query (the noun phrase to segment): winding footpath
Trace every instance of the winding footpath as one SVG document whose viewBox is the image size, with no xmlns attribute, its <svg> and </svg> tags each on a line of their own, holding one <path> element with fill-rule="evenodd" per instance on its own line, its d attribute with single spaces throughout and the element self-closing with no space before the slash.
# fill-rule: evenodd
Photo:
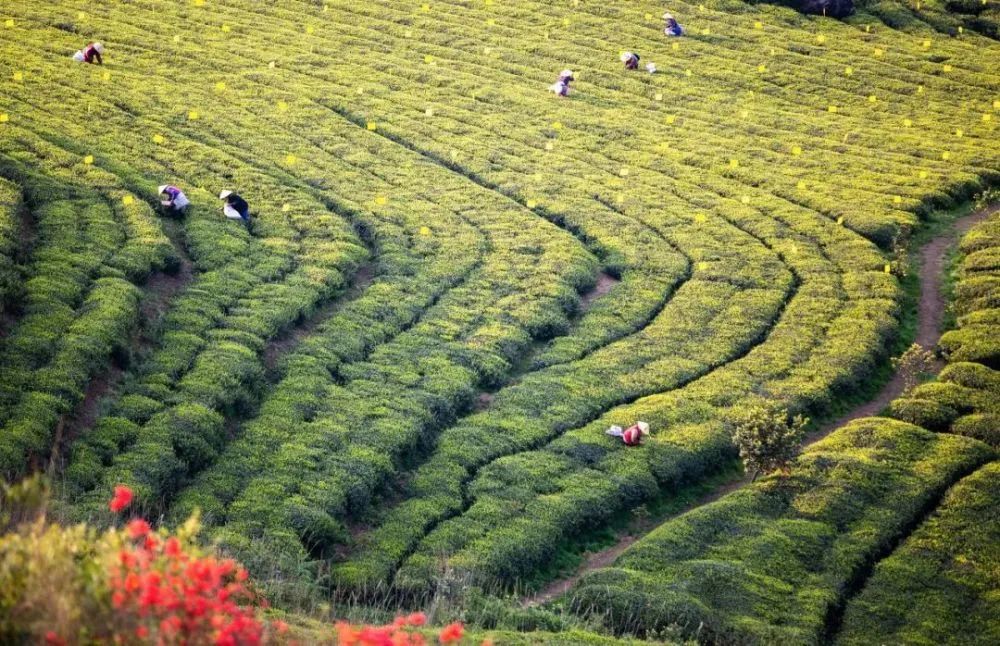
<svg viewBox="0 0 1000 646">
<path fill-rule="evenodd" d="M 948 304 L 943 291 L 947 257 L 959 238 L 974 226 L 1000 209 L 999 203 L 956 219 L 948 228 L 925 244 L 920 251 L 919 274 L 920 294 L 917 306 L 917 329 L 914 342 L 925 348 L 933 348 L 937 343 Z M 714 501 L 750 483 L 750 479 L 742 476 L 725 482 L 670 516 L 634 522 L 618 539 L 614 544 L 600 551 L 589 553 L 573 575 L 554 580 L 537 592 L 522 598 L 521 602 L 526 608 L 543 605 L 566 593 L 586 574 L 613 564 L 621 554 L 646 533 L 667 520 Z M 808 446 L 824 438 L 834 430 L 854 420 L 877 415 L 902 394 L 905 387 L 904 375 L 897 371 L 872 399 L 859 405 L 842 416 L 824 425 L 806 437 L 802 447 Z M 942 365 L 939 361 L 934 367 L 935 373 L 941 369 Z"/>
</svg>

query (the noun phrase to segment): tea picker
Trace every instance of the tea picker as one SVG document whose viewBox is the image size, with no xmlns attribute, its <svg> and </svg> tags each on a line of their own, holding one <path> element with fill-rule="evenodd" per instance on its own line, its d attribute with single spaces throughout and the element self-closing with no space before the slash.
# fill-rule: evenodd
<svg viewBox="0 0 1000 646">
<path fill-rule="evenodd" d="M 223 213 L 227 219 L 238 220 L 249 226 L 250 220 L 250 210 L 249 205 L 242 197 L 230 190 L 224 190 L 219 194 L 219 199 L 224 200 Z"/>
<path fill-rule="evenodd" d="M 158 193 L 161 197 L 167 199 L 161 199 L 160 203 L 169 214 L 182 215 L 190 203 L 185 194 L 178 187 L 171 185 L 162 185 L 158 187 Z"/>
<path fill-rule="evenodd" d="M 572 81 L 575 80 L 572 71 L 567 69 L 561 72 L 556 83 L 549 87 L 550 91 L 554 92 L 557 96 L 564 97 L 568 95 L 570 87 L 569 86 Z"/>
<path fill-rule="evenodd" d="M 640 56 L 633 52 L 627 51 L 621 53 L 620 60 L 623 64 L 625 70 L 633 71 L 639 68 Z"/>
<path fill-rule="evenodd" d="M 77 62 L 103 64 L 102 55 L 104 51 L 104 45 L 99 42 L 88 43 L 85 48 L 76 52 L 73 56 L 73 60 Z"/>
<path fill-rule="evenodd" d="M 615 437 L 620 437 L 627 446 L 636 446 L 641 444 L 643 437 L 649 435 L 650 430 L 647 422 L 639 421 L 633 425 L 623 430 L 620 426 L 615 425 L 606 430 L 606 434 Z"/>
<path fill-rule="evenodd" d="M 679 37 L 683 35 L 684 31 L 675 18 L 670 13 L 666 13 L 662 16 L 666 23 L 665 25 L 664 34 L 669 37 Z"/>
</svg>

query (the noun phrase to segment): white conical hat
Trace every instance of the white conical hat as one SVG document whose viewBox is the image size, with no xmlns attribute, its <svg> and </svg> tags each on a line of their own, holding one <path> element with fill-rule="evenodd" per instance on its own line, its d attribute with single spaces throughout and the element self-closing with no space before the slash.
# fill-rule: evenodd
<svg viewBox="0 0 1000 646">
<path fill-rule="evenodd" d="M 628 60 L 633 56 L 632 52 L 625 51 L 620 54 L 620 59 L 622 62 L 626 62 Z"/>
<path fill-rule="evenodd" d="M 219 196 L 219 199 L 225 199 L 233 193 L 231 190 L 222 190 Z"/>
<path fill-rule="evenodd" d="M 104 51 L 104 46 L 101 42 L 98 42 L 94 43 L 94 49 L 99 53 L 103 53 Z"/>
<path fill-rule="evenodd" d="M 663 15 L 663 19 L 666 20 L 673 19 L 673 15 L 668 12 Z"/>
<path fill-rule="evenodd" d="M 168 187 L 168 185 L 162 185 L 158 187 L 158 194 L 162 194 Z"/>
<path fill-rule="evenodd" d="M 566 69 L 567 70 L 563 70 L 560 74 L 560 78 L 572 77 L 574 73 L 570 70 Z"/>
<path fill-rule="evenodd" d="M 649 435 L 649 424 L 640 420 L 637 424 L 640 431 L 643 435 Z"/>
</svg>

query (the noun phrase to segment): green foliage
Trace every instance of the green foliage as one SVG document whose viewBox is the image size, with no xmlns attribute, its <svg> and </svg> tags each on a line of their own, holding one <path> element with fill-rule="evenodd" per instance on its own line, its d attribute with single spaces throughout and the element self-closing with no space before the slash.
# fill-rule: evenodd
<svg viewBox="0 0 1000 646">
<path fill-rule="evenodd" d="M 808 420 L 799 415 L 792 417 L 787 411 L 770 402 L 763 401 L 752 403 L 736 411 L 731 422 L 733 426 L 733 441 L 738 450 L 746 472 L 751 473 L 753 481 L 760 475 L 780 470 L 787 472 L 788 464 L 798 453 Z"/>
<path fill-rule="evenodd" d="M 764 643 L 814 643 L 822 637 L 828 613 L 840 602 L 850 582 L 860 575 L 952 482 L 992 458 L 990 449 L 970 439 L 936 434 L 903 423 L 872 418 L 852 423 L 809 448 L 792 464 L 788 477 L 772 476 L 664 524 L 627 550 L 613 567 L 587 575 L 568 598 L 579 612 L 601 618 L 616 632 L 649 631 L 673 623 L 711 640 Z"/>
<path fill-rule="evenodd" d="M 1000 585 L 1000 463 L 995 462 L 981 468 L 952 487 L 933 514 L 888 557 L 878 563 L 861 593 L 848 604 L 837 643 L 848 644 L 893 643 L 934 644 L 993 644 L 1000 638 L 1000 602 L 995 594 Z"/>
</svg>

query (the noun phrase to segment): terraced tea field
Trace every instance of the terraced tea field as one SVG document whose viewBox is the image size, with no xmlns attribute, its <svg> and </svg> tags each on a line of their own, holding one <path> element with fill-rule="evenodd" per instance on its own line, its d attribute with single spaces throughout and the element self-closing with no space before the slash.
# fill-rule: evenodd
<svg viewBox="0 0 1000 646">
<path fill-rule="evenodd" d="M 961 523 L 996 504 L 997 391 L 998 221 L 995 214 L 965 238 L 955 294 L 956 327 L 941 340 L 950 362 L 939 380 L 921 385 L 889 407 L 897 421 L 868 417 L 808 448 L 787 477 L 775 476 L 657 527 L 607 569 L 591 572 L 548 608 L 524 609 L 506 598 L 566 576 L 567 562 L 636 511 L 664 505 L 732 472 L 738 455 L 731 439 L 733 414 L 762 399 L 822 421 L 856 405 L 887 379 L 887 363 L 913 333 L 915 281 L 907 272 L 915 240 L 1000 179 L 1000 44 L 990 36 L 997 5 L 967 8 L 884 3 L 840 21 L 730 0 L 668 6 L 688 31 L 682 39 L 662 36 L 662 4 L 643 2 L 457 0 L 93 2 L 9 0 L 0 10 L 0 470 L 7 481 L 46 470 L 57 485 L 59 514 L 70 521 L 113 522 L 106 503 L 115 485 L 126 484 L 137 494 L 133 512 L 173 526 L 199 509 L 209 538 L 248 567 L 273 604 L 314 610 L 321 599 L 362 614 L 388 607 L 455 613 L 484 628 L 589 629 L 612 635 L 769 643 L 864 642 L 877 623 L 888 641 L 946 641 L 962 604 L 930 584 L 939 634 L 910 633 L 921 619 L 897 605 L 938 558 L 920 546 L 953 531 L 973 571 L 965 605 L 995 609 L 995 548 Z M 250 227 L 223 218 L 218 193 L 226 188 L 246 197 L 254 213 Z M 156 187 L 182 187 L 192 204 L 181 219 L 162 214 Z M 627 447 L 604 430 L 640 420 L 653 429 L 640 447 Z M 104 65 L 77 64 L 70 56 L 91 40 L 105 43 Z M 635 50 L 658 71 L 624 71 L 617 57 Z M 564 67 L 577 78 L 564 99 L 546 89 Z M 997 614 L 979 610 L 983 643 L 997 633 Z"/>
</svg>

